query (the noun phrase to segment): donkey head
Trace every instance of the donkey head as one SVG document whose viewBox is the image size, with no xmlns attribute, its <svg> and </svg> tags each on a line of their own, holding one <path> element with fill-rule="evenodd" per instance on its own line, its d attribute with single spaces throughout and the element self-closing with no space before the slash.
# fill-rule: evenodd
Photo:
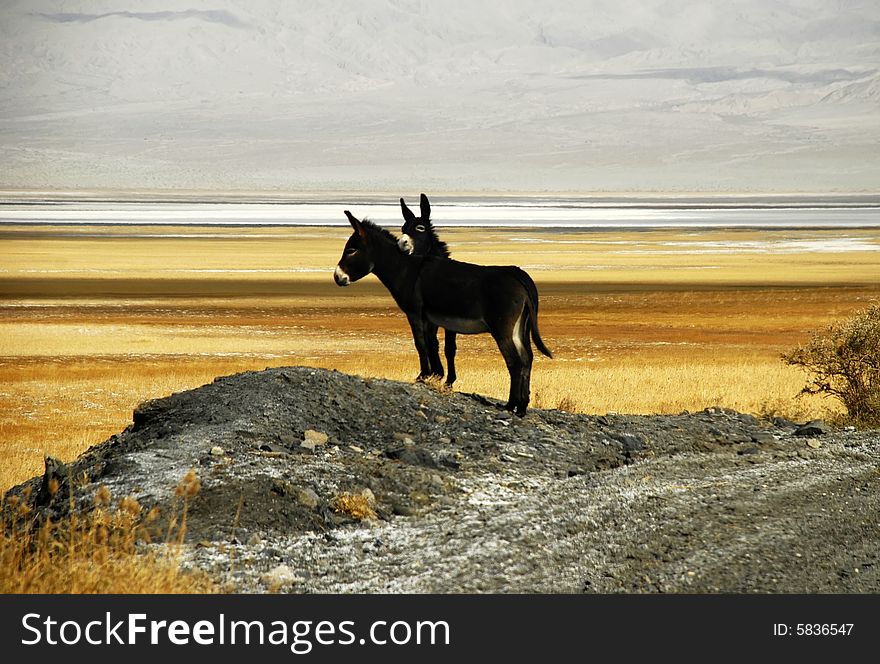
<svg viewBox="0 0 880 664">
<path fill-rule="evenodd" d="M 345 213 L 354 230 L 353 234 L 346 243 L 342 255 L 334 271 L 334 278 L 337 286 L 346 286 L 362 278 L 371 272 L 374 267 L 371 249 L 368 242 L 368 236 L 365 226 L 346 209 Z"/>
<path fill-rule="evenodd" d="M 423 192 L 420 197 L 420 208 L 421 216 L 417 217 L 407 206 L 403 198 L 399 199 L 403 216 L 405 222 L 401 229 L 402 234 L 398 241 L 398 245 L 401 251 L 408 254 L 423 255 L 428 253 L 435 238 L 430 220 L 430 204 L 426 196 Z"/>
</svg>

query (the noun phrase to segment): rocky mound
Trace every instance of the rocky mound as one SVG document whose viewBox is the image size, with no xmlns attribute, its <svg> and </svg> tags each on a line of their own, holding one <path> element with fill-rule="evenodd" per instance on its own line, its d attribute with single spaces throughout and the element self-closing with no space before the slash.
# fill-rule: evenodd
<svg viewBox="0 0 880 664">
<path fill-rule="evenodd" d="M 550 410 L 531 410 L 523 420 L 512 416 L 497 402 L 475 395 L 444 392 L 427 385 L 371 380 L 313 368 L 291 367 L 227 376 L 200 388 L 140 405 L 129 428 L 85 453 L 66 468 L 47 467 L 47 474 L 11 491 L 21 496 L 29 485 L 32 505 L 61 517 L 68 508 L 72 477 L 76 509 L 89 510 L 98 485 L 106 485 L 115 497 L 133 496 L 145 507 L 171 514 L 177 485 L 188 470 L 195 469 L 202 487 L 189 506 L 185 564 L 205 568 L 241 593 L 279 589 L 308 592 L 879 592 L 880 433 L 833 430 L 821 423 L 759 422 L 755 417 L 721 409 L 670 416 L 579 415 Z M 61 481 L 61 495 L 49 500 L 48 477 Z"/>
</svg>

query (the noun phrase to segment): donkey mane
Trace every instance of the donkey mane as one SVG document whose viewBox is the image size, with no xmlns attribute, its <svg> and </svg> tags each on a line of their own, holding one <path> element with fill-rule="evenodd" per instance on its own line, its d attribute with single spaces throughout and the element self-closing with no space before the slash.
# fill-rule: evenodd
<svg viewBox="0 0 880 664">
<path fill-rule="evenodd" d="M 446 243 L 438 238 L 436 231 L 430 221 L 428 221 L 426 227 L 426 231 L 430 233 L 433 239 L 433 245 L 430 253 L 434 256 L 441 256 L 444 258 L 449 258 L 451 254 L 449 249 Z"/>
<path fill-rule="evenodd" d="M 391 232 L 368 219 L 369 218 L 364 218 L 360 222 L 371 235 L 380 237 L 384 241 L 397 245 L 398 239 Z"/>
</svg>

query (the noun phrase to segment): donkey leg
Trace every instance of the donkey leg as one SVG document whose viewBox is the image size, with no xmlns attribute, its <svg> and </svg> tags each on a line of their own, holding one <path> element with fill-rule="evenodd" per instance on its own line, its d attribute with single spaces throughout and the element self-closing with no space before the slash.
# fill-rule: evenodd
<svg viewBox="0 0 880 664">
<path fill-rule="evenodd" d="M 530 398 L 530 379 L 532 363 L 530 358 L 528 362 L 523 363 L 520 373 L 519 396 L 517 406 L 513 411 L 518 415 L 523 417 L 526 413 Z"/>
<path fill-rule="evenodd" d="M 530 399 L 530 378 L 534 355 L 531 345 L 529 320 L 525 319 L 513 332 L 520 332 L 518 349 L 522 363 L 518 407 L 515 412 L 521 417 L 525 415 Z M 528 317 L 528 312 L 524 311 L 523 316 Z"/>
<path fill-rule="evenodd" d="M 410 324 L 414 342 L 419 357 L 420 369 L 419 375 L 416 377 L 416 381 L 424 381 L 431 373 L 431 369 L 428 354 L 427 344 L 425 338 L 425 323 L 418 315 L 406 315 Z"/>
<path fill-rule="evenodd" d="M 510 376 L 510 384 L 509 397 L 505 409 L 509 411 L 517 412 L 517 407 L 520 401 L 522 373 L 522 362 L 516 347 L 510 335 L 492 333 L 504 359 Z"/>
<path fill-rule="evenodd" d="M 457 377 L 455 369 L 456 341 L 456 332 L 449 330 L 445 330 L 444 347 L 444 352 L 447 363 L 447 375 L 446 384 L 451 387 L 455 381 Z"/>
<path fill-rule="evenodd" d="M 425 323 L 425 337 L 428 355 L 428 359 L 430 370 L 430 375 L 441 379 L 444 375 L 444 369 L 439 355 L 438 326 L 429 323 Z"/>
</svg>

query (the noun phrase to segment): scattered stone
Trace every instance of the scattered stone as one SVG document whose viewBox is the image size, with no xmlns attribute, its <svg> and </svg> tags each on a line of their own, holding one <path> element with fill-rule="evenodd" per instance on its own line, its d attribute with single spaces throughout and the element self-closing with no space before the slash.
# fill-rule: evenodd
<svg viewBox="0 0 880 664">
<path fill-rule="evenodd" d="M 387 458 L 399 461 L 414 466 L 421 466 L 429 468 L 439 468 L 439 465 L 432 455 L 426 449 L 419 447 L 402 444 L 398 446 L 390 447 L 383 452 Z"/>
<path fill-rule="evenodd" d="M 312 442 L 316 445 L 322 445 L 328 443 L 329 437 L 327 434 L 317 430 L 307 429 L 304 433 L 304 441 Z"/>
<path fill-rule="evenodd" d="M 288 432 L 282 432 L 278 434 L 278 439 L 281 444 L 288 449 L 292 449 L 296 447 L 300 444 L 301 440 L 297 436 L 292 433 Z"/>
<path fill-rule="evenodd" d="M 769 432 L 765 431 L 758 431 L 751 434 L 751 441 L 760 444 L 765 444 L 772 443 L 776 441 L 776 437 Z"/>
<path fill-rule="evenodd" d="M 319 431 L 308 429 L 303 433 L 303 440 L 300 445 L 300 447 L 313 451 L 318 446 L 326 444 L 329 439 L 328 435 Z"/>
<path fill-rule="evenodd" d="M 262 451 L 279 454 L 285 454 L 289 452 L 288 448 L 272 443 L 263 443 L 258 447 Z"/>
<path fill-rule="evenodd" d="M 629 453 L 642 450 L 645 446 L 646 440 L 643 435 L 626 432 L 616 432 L 608 434 L 610 438 L 618 442 L 622 445 L 625 452 Z"/>
<path fill-rule="evenodd" d="M 262 539 L 258 534 L 253 534 L 248 538 L 247 543 L 250 546 L 257 546 L 262 543 Z"/>
<path fill-rule="evenodd" d="M 774 417 L 772 420 L 773 424 L 778 428 L 787 429 L 792 429 L 797 427 L 797 424 L 785 418 L 781 417 Z"/>
<path fill-rule="evenodd" d="M 375 508 L 376 504 L 376 498 L 374 492 L 369 488 L 365 488 L 359 493 L 367 502 L 370 507 Z"/>
<path fill-rule="evenodd" d="M 304 579 L 300 577 L 287 565 L 279 565 L 261 576 L 261 581 L 267 588 L 274 589 L 280 588 L 304 581 Z"/>
<path fill-rule="evenodd" d="M 218 456 L 216 457 L 224 456 L 225 452 L 222 447 L 218 446 L 213 446 L 210 450 L 210 454 L 213 456 Z"/>
<path fill-rule="evenodd" d="M 310 488 L 298 488 L 295 493 L 297 501 L 299 504 L 309 509 L 316 509 L 320 502 L 320 499 L 316 492 Z"/>
<path fill-rule="evenodd" d="M 760 449 L 755 446 L 748 446 L 750 447 L 745 447 L 737 451 L 737 455 L 752 455 L 760 453 Z"/>
<path fill-rule="evenodd" d="M 363 453 L 364 451 L 365 450 L 361 447 L 356 445 L 350 445 L 348 446 L 350 450 L 356 453 Z"/>
<path fill-rule="evenodd" d="M 822 446 L 821 442 L 815 439 L 809 439 L 805 442 L 810 448 L 814 449 L 818 449 Z"/>
<path fill-rule="evenodd" d="M 794 432 L 794 436 L 810 437 L 824 435 L 830 432 L 832 430 L 821 420 L 813 420 L 803 425 L 799 426 Z"/>
<path fill-rule="evenodd" d="M 420 512 L 410 505 L 398 499 L 393 499 L 391 502 L 391 508 L 392 514 L 407 517 L 417 516 Z"/>
</svg>

